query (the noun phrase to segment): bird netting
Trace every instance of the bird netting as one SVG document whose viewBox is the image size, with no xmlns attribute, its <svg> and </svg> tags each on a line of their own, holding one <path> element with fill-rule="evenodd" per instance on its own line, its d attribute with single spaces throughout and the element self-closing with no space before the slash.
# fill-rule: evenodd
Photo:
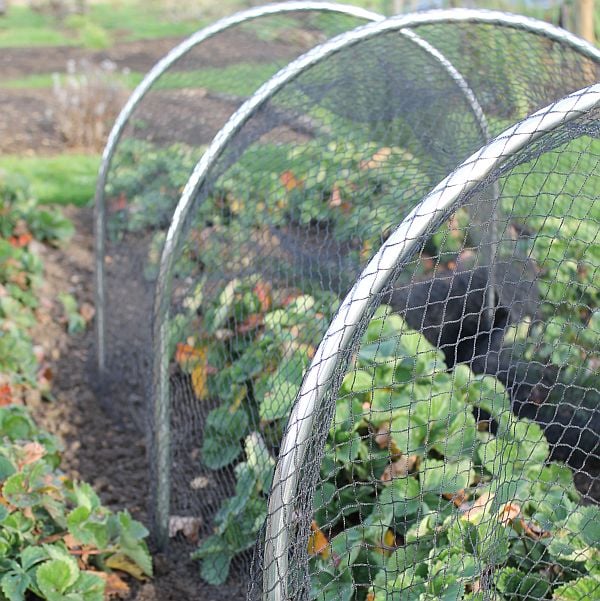
<svg viewBox="0 0 600 601">
<path fill-rule="evenodd" d="M 271 491 L 264 544 L 260 552 L 251 598 L 270 600 L 372 601 L 453 599 L 586 600 L 600 598 L 600 391 L 599 350 L 600 86 L 596 85 L 570 96 L 513 127 L 473 156 L 441 183 L 410 213 L 369 263 L 333 318 L 304 378 L 281 447 Z M 497 234 L 490 263 L 489 249 L 469 243 L 473 223 L 454 224 L 461 242 L 450 261 L 442 252 L 430 257 L 426 246 L 457 213 L 493 195 L 497 210 L 491 214 Z M 273 459 L 265 450 L 243 464 L 264 478 L 271 470 Z M 260 497 L 256 487 L 246 500 L 248 507 Z M 231 505 L 244 502 L 240 490 Z M 490 286 L 494 303 L 486 307 Z"/>
<path fill-rule="evenodd" d="M 362 28 L 315 49 L 278 74 L 231 118 L 198 164 L 185 189 L 169 231 L 159 270 L 154 329 L 153 463 L 159 536 L 166 537 L 168 517 L 200 517 L 202 543 L 194 555 L 202 561 L 201 576 L 213 584 L 226 580 L 232 563 L 243 574 L 266 514 L 266 499 L 288 416 L 310 361 L 341 301 L 363 267 L 395 227 L 438 182 L 483 143 L 490 132 L 501 132 L 510 121 L 588 83 L 600 63 L 600 54 L 534 22 L 492 13 L 454 11 L 394 19 Z M 456 354 L 431 351 L 443 372 L 465 362 L 484 375 L 496 354 L 497 365 L 505 356 L 495 346 L 506 330 L 535 313 L 536 264 L 529 258 L 528 237 L 515 225 L 509 238 L 502 228 L 513 210 L 498 200 L 499 182 L 480 189 L 477 202 L 465 202 L 424 240 L 417 263 L 399 275 L 395 309 L 405 306 L 407 323 L 419 331 L 419 305 L 409 305 L 417 289 L 423 306 L 434 293 L 441 297 L 428 313 L 433 323 L 423 341 L 436 330 L 455 337 Z M 493 349 L 487 362 L 481 360 L 483 340 L 460 342 L 460 313 L 445 318 L 443 298 L 466 295 L 493 325 L 487 341 Z M 524 57 L 505 70 L 498 46 L 515 43 Z M 348 454 L 355 451 L 351 416 L 344 424 Z M 353 509 L 361 507 L 361 497 L 349 499 L 354 485 L 339 483 Z M 307 537 L 291 553 L 300 560 L 307 554 Z M 297 589 L 284 599 L 296 599 L 307 580 L 299 577 Z M 310 504 L 312 486 L 297 494 Z M 471 270 L 473 276 L 454 277 L 455 270 Z M 438 45 L 455 54 L 451 60 L 438 50 Z M 446 373 L 440 380 L 447 391 L 451 377 Z M 512 364 L 505 378 L 507 387 L 514 372 Z M 405 379 L 413 372 L 407 357 Z M 327 409 L 318 423 L 328 424 Z M 391 454 L 382 446 L 379 459 Z M 304 574 L 305 564 L 292 562 Z M 315 485 L 320 471 L 312 471 Z"/>
<path fill-rule="evenodd" d="M 295 57 L 330 37 L 376 18 L 376 14 L 354 7 L 323 2 L 289 2 L 253 9 L 236 14 L 192 35 L 158 63 L 134 93 L 118 119 L 106 148 L 96 196 L 97 305 L 98 355 L 103 387 L 101 396 L 107 408 L 118 419 L 140 428 L 145 427 L 145 394 L 151 333 L 152 291 L 156 275 L 152 267 L 160 253 L 164 236 L 183 186 L 207 145 L 234 111 L 266 80 Z"/>
</svg>

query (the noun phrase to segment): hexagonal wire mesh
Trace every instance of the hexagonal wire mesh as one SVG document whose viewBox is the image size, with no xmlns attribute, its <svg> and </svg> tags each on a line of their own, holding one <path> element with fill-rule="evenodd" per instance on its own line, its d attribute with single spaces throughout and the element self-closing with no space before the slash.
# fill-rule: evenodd
<svg viewBox="0 0 600 601">
<path fill-rule="evenodd" d="M 96 257 L 97 357 L 102 386 L 101 397 L 116 418 L 143 428 L 145 424 L 145 406 L 143 402 L 151 336 L 150 320 L 155 274 L 149 266 L 153 257 L 160 256 L 163 236 L 182 188 L 208 143 L 239 105 L 273 74 L 291 60 L 326 39 L 365 22 L 379 19 L 377 14 L 352 6 L 322 2 L 285 2 L 243 11 L 195 33 L 175 48 L 154 67 L 135 90 L 117 120 L 105 148 L 96 191 Z"/>
<path fill-rule="evenodd" d="M 433 46 L 443 41 L 482 88 L 474 93 L 487 99 L 489 127 L 498 132 L 508 120 L 544 103 L 545 96 L 580 87 L 598 72 L 599 52 L 542 23 L 506 15 L 473 11 L 436 11 L 363 27 L 308 53 L 272 79 L 234 115 L 196 167 L 176 211 L 161 261 L 155 308 L 154 468 L 156 481 L 159 536 L 166 537 L 168 515 L 203 516 L 205 533 L 217 532 L 205 540 L 196 555 L 203 560 L 202 576 L 216 583 L 226 577 L 231 560 L 252 546 L 265 514 L 266 494 L 286 419 L 305 369 L 338 302 L 366 261 L 386 237 L 390 227 L 410 211 L 426 192 L 481 143 L 481 125 L 463 92 L 441 63 L 399 30 L 422 30 Z M 489 215 L 494 206 L 493 195 L 459 214 L 425 248 L 429 260 L 419 264 L 423 278 L 437 262 L 449 270 L 463 244 L 475 248 L 494 238 Z M 530 52 L 507 73 L 502 64 L 489 64 L 486 81 L 477 77 L 483 67 L 481 46 L 511 42 Z M 282 125 L 282 114 L 306 125 L 302 131 Z M 490 314 L 497 301 L 490 286 L 486 310 Z M 490 274 L 490 278 L 515 275 L 512 269 Z M 469 229 L 467 241 L 462 230 L 465 222 L 479 224 Z M 480 247 L 492 255 L 490 242 Z"/>
<path fill-rule="evenodd" d="M 269 503 L 263 564 L 251 597 L 276 601 L 287 599 L 326 599 L 382 601 L 392 599 L 596 599 L 600 597 L 600 423 L 599 322 L 600 84 L 572 95 L 512 127 L 475 154 L 436 187 L 402 222 L 365 268 L 332 321 L 307 371 L 282 442 Z M 421 277 L 422 264 L 431 262 L 424 250 L 445 220 L 497 192 L 497 245 L 493 265 L 483 263 L 488 255 L 481 247 L 469 248 L 471 223 L 461 227 L 457 266 L 450 269 L 436 256 L 432 275 Z M 487 316 L 483 301 L 492 269 L 495 273 L 495 305 Z M 518 231 L 525 233 L 526 256 L 515 254 Z M 565 459 L 574 469 L 577 491 L 571 470 L 558 460 Z M 401 273 L 411 281 L 401 286 Z"/>
</svg>

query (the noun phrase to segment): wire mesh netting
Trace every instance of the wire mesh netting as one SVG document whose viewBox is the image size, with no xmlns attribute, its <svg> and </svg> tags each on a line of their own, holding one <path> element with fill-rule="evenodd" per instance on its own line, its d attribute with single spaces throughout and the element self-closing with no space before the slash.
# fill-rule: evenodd
<svg viewBox="0 0 600 601">
<path fill-rule="evenodd" d="M 334 318 L 307 371 L 282 445 L 270 499 L 265 546 L 260 552 L 251 598 L 387 601 L 449 599 L 590 600 L 600 598 L 600 397 L 598 300 L 598 203 L 600 199 L 600 86 L 592 86 L 519 125 L 476 154 L 443 182 L 409 215 L 369 263 Z M 496 232 L 491 263 L 489 249 L 469 242 L 474 224 L 456 222 L 456 215 L 468 208 L 478 211 L 481 197 L 496 199 L 484 227 Z M 451 253 L 427 253 L 428 244 L 441 232 L 460 241 Z M 270 456 L 264 451 L 251 464 L 262 477 L 271 472 Z"/>
<path fill-rule="evenodd" d="M 154 461 L 160 518 L 202 517 L 198 551 L 202 579 L 223 583 L 232 569 L 243 574 L 266 515 L 266 500 L 287 419 L 307 369 L 333 315 L 363 267 L 395 227 L 440 180 L 485 141 L 487 133 L 498 133 L 513 121 L 598 77 L 598 64 L 572 45 L 499 19 L 481 23 L 468 11 L 458 11 L 459 17 L 432 25 L 416 20 L 408 33 L 400 31 L 405 21 L 367 28 L 332 51 L 314 50 L 310 64 L 273 93 L 232 118 L 197 169 L 199 186 L 188 183 L 190 205 L 180 211 L 171 233 L 156 303 Z M 522 193 L 533 215 L 542 215 L 539 189 L 554 171 L 560 177 L 585 173 L 592 185 L 594 170 L 579 161 L 594 154 L 583 149 L 574 164 L 543 163 L 547 177 L 540 176 L 505 194 L 503 180 L 491 181 L 444 218 L 441 226 L 422 240 L 418 258 L 398 276 L 398 291 L 386 301 L 398 315 L 370 328 L 371 357 L 354 364 L 364 399 L 354 398 L 351 383 L 336 419 L 321 472 L 321 453 L 336 404 L 333 395 L 319 416 L 303 476 L 294 504 L 298 520 L 290 553 L 289 595 L 274 598 L 373 599 L 372 585 L 393 592 L 378 599 L 403 599 L 401 582 L 395 589 L 380 574 L 393 551 L 403 548 L 409 527 L 416 531 L 429 510 L 418 489 L 405 516 L 406 530 L 386 522 L 385 546 L 374 546 L 362 535 L 382 528 L 374 510 L 380 496 L 393 496 L 397 487 L 381 483 L 384 469 L 388 482 L 401 477 L 400 464 L 406 464 L 403 482 L 413 493 L 420 485 L 419 472 L 426 459 L 441 483 L 430 485 L 447 512 L 486 497 L 466 491 L 475 481 L 463 482 L 466 473 L 484 472 L 468 453 L 485 438 L 500 449 L 495 404 L 481 406 L 491 414 L 471 414 L 472 397 L 495 390 L 494 402 L 510 408 L 509 393 L 521 401 L 523 414 L 538 405 L 550 406 L 548 391 L 558 385 L 525 379 L 532 364 L 539 376 L 556 367 L 550 354 L 543 362 L 531 344 L 547 321 L 539 317 L 542 256 L 531 257 L 541 223 L 517 213 L 508 201 Z M 521 363 L 502 344 L 511 334 L 523 345 Z M 501 427 L 520 429 L 517 438 L 540 430 L 506 418 Z M 447 468 L 462 487 L 440 491 Z M 404 432 L 394 441 L 390 424 L 397 416 L 406 422 Z M 397 344 L 405 324 L 422 333 L 404 337 L 404 347 Z M 379 345 L 387 349 L 386 367 L 379 368 Z M 503 43 L 507 56 L 521 56 L 507 65 L 501 60 Z M 321 513 L 312 515 L 312 495 L 322 473 L 314 507 Z M 427 425 L 438 420 L 435 444 Z M 454 393 L 454 379 L 461 376 L 463 389 Z M 437 589 L 416 589 L 421 594 L 438 595 Z M 421 412 L 413 422 L 412 402 Z M 418 559 L 426 563 L 431 546 Z M 432 520 L 433 539 L 440 524 Z M 344 540 L 356 541 L 343 551 Z"/>
<path fill-rule="evenodd" d="M 314 45 L 378 16 L 355 7 L 312 2 L 296 2 L 247 11 L 197 33 L 177 48 L 187 48 L 177 60 L 167 58 L 155 68 L 157 75 L 144 95 L 131 97 L 136 101 L 124 109 L 116 138 L 109 141 L 105 155 L 109 152 L 97 193 L 97 249 L 100 281 L 98 301 L 101 363 L 104 374 L 102 396 L 109 411 L 122 421 L 132 423 L 139 428 L 145 428 L 144 392 L 148 381 L 151 329 L 152 295 L 156 273 L 154 268 L 175 206 L 185 182 L 208 144 L 238 106 L 275 72 Z M 130 391 L 124 403 L 124 390 Z"/>
</svg>

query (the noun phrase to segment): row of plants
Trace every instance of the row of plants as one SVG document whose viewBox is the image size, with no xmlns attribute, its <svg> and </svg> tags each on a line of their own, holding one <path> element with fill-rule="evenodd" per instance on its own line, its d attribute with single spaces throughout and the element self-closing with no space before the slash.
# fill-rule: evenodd
<svg viewBox="0 0 600 601">
<path fill-rule="evenodd" d="M 600 585 L 600 513 L 597 507 L 582 508 L 568 467 L 548 461 L 548 445 L 538 425 L 512 417 L 509 398 L 501 384 L 490 376 L 476 376 L 464 365 L 448 374 L 442 354 L 385 307 L 379 308 L 344 379 L 327 441 L 314 503 L 313 534 L 308 542 L 315 599 L 477 599 L 493 590 L 498 599 L 549 598 L 580 599 Z M 266 501 L 280 438 L 304 372 L 335 306 L 330 298 L 320 299 L 289 290 L 278 292 L 258 277 L 230 282 L 209 304 L 203 317 L 196 316 L 201 297 L 187 307 L 199 336 L 177 346 L 176 355 L 181 369 L 188 374 L 199 401 L 218 400 L 220 405 L 209 414 L 203 435 L 202 462 L 211 469 L 233 468 L 237 481 L 235 494 L 224 503 L 215 518 L 214 534 L 203 542 L 193 556 L 202 560 L 202 578 L 216 584 L 226 580 L 232 558 L 253 546 L 266 515 Z M 473 409 L 485 409 L 494 419 L 495 433 L 475 421 Z"/>
<path fill-rule="evenodd" d="M 67 239 L 73 232 L 73 225 L 58 213 L 40 208 L 30 194 L 27 180 L 0 172 L 0 333 L 0 373 L 2 377 L 3 397 L 10 399 L 13 395 L 18 396 L 18 387 L 25 385 L 34 386 L 40 383 L 41 376 L 33 342 L 28 332 L 36 321 L 35 312 L 38 306 L 36 290 L 42 276 L 43 267 L 38 255 L 32 250 L 31 245 L 34 241 L 56 244 Z"/>
<path fill-rule="evenodd" d="M 344 254 L 344 260 L 356 267 L 369 258 L 397 223 L 399 215 L 409 210 L 432 185 L 417 157 L 403 147 L 379 147 L 373 143 L 332 142 L 324 148 L 318 141 L 301 144 L 263 144 L 252 146 L 218 180 L 194 216 L 194 232 L 212 231 L 215 235 L 201 247 L 202 259 L 190 261 L 189 253 L 182 256 L 178 268 L 179 275 L 197 274 L 199 266 L 207 270 L 220 268 L 224 250 L 239 245 L 249 231 L 266 230 L 284 235 L 301 227 L 333 240 Z M 154 278 L 166 228 L 189 175 L 204 150 L 181 144 L 159 147 L 141 140 L 126 139 L 122 143 L 107 185 L 109 236 L 117 239 L 127 232 L 142 233 L 155 231 L 146 271 L 148 278 Z M 426 250 L 428 255 L 440 257 L 441 262 L 452 261 L 464 245 L 472 243 L 466 211 L 459 211 L 451 223 L 434 235 Z"/>
<path fill-rule="evenodd" d="M 11 601 L 39 598 L 49 601 L 101 601 L 110 594 L 121 593 L 128 588 L 120 575 L 126 572 L 140 579 L 152 575 L 152 565 L 145 541 L 148 532 L 125 511 L 114 513 L 103 506 L 89 484 L 69 480 L 60 469 L 61 447 L 54 437 L 37 426 L 22 403 L 31 390 L 50 396 L 50 381 L 40 351 L 31 335 L 39 307 L 38 287 L 43 276 L 43 265 L 36 251 L 36 243 L 58 244 L 68 239 L 73 231 L 73 225 L 58 212 L 40 207 L 30 195 L 26 180 L 0 174 L 0 523 L 0 600 Z M 80 315 L 75 308 L 66 307 L 75 301 L 67 295 L 62 298 L 71 327 Z"/>
<path fill-rule="evenodd" d="M 391 316 L 391 340 L 383 364 L 361 351 L 349 369 L 363 381 L 363 392 L 344 384 L 341 406 L 349 415 L 336 414 L 322 468 L 311 541 L 316 598 L 338 598 L 340 585 L 346 597 L 382 601 L 390 590 L 393 598 L 480 598 L 492 589 L 499 599 L 542 598 L 585 599 L 585 589 L 597 586 L 597 539 L 579 531 L 595 532 L 598 516 L 595 509 L 580 509 L 569 468 L 547 463 L 548 447 L 540 429 L 532 422 L 511 418 L 508 396 L 496 380 L 475 376 L 462 366 L 448 374 L 441 354 Z M 213 273 L 252 231 L 260 231 L 266 222 L 276 231 L 301 227 L 345 244 L 356 265 L 368 258 L 398 218 L 398 190 L 405 190 L 407 207 L 430 185 L 414 159 L 404 149 L 346 143 L 325 148 L 311 142 L 294 148 L 267 144 L 250 149 L 224 175 L 199 210 L 189 244 L 178 266 L 179 273 L 200 282 L 183 302 L 185 310 L 173 322 L 172 348 L 181 370 L 189 376 L 197 398 L 220 404 L 208 417 L 203 435 L 202 462 L 211 469 L 233 468 L 237 478 L 236 494 L 224 504 L 215 519 L 215 535 L 204 541 L 194 556 L 202 560 L 202 576 L 211 583 L 223 582 L 233 558 L 253 545 L 266 513 L 265 500 L 284 423 L 314 349 L 336 306 L 337 299 L 312 290 L 278 290 L 262 277 L 232 280 L 215 295 L 200 272 Z M 537 233 L 527 251 L 541 270 L 541 294 L 547 313 L 534 338 L 528 325 L 516 329 L 510 342 L 524 344 L 523 357 L 557 366 L 566 382 L 584 371 L 590 387 L 595 385 L 597 330 L 594 261 L 584 253 L 593 245 L 593 218 L 587 225 L 573 209 L 576 190 L 550 180 L 545 169 L 538 169 L 540 179 L 515 176 L 506 183 L 503 208 Z M 126 227 L 144 229 L 158 222 L 137 224 L 135 216 L 150 217 L 175 203 L 184 179 L 171 178 L 177 162 L 172 152 L 172 168 L 147 166 L 155 180 L 168 181 L 158 189 L 148 177 L 147 189 L 131 180 L 132 203 L 116 178 L 113 182 L 118 214 Z M 466 213 L 459 213 L 425 246 L 428 253 L 450 263 L 469 243 Z M 538 198 L 541 185 L 564 192 L 557 199 L 549 194 L 547 212 L 515 199 Z M 481 407 L 493 415 L 496 432 L 479 431 L 472 408 Z M 436 576 L 442 565 L 466 561 L 471 567 Z M 163 233 L 156 234 L 149 263 L 158 261 Z M 589 182 L 571 183 L 586 197 Z M 401 568 L 391 566 L 400 556 L 412 559 Z M 546 170 L 569 180 L 554 164 Z M 568 276 L 554 278 L 555 268 L 568 271 Z M 571 313 L 573 306 L 582 307 L 577 321 Z M 250 247 L 245 259 L 258 260 Z"/>
<path fill-rule="evenodd" d="M 287 243 L 300 243 L 305 231 L 334 240 L 347 268 L 337 270 L 344 281 L 333 282 L 341 291 L 350 285 L 359 265 L 370 257 L 402 215 L 432 184 L 425 175 L 428 170 L 413 154 L 403 148 L 379 148 L 372 143 L 354 144 L 346 141 L 323 148 L 318 142 L 292 145 L 263 144 L 251 146 L 217 182 L 213 191 L 198 209 L 192 233 L 177 266 L 178 276 L 198 276 L 199 270 L 219 272 L 225 260 L 234 267 L 241 259 L 234 254 L 249 256 L 251 261 L 260 261 L 260 254 L 273 251 L 255 244 L 242 245 L 252 231 L 274 233 Z M 597 141 L 584 136 L 540 157 L 514 169 L 502 183 L 501 209 L 523 230 L 535 236 L 519 238 L 516 250 L 540 272 L 536 284 L 540 291 L 542 323 L 538 323 L 533 337 L 527 327 L 518 332 L 523 358 L 556 365 L 565 384 L 577 377 L 582 386 L 598 379 L 598 363 L 594 348 L 598 330 L 594 313 L 599 301 L 596 283 L 598 209 L 595 202 L 596 175 L 583 158 L 597 156 Z M 115 236 L 125 229 L 138 232 L 156 228 L 146 271 L 147 278 L 154 278 L 168 222 L 185 181 L 202 150 L 176 145 L 161 149 L 143 141 L 125 140 L 108 188 L 112 203 L 111 230 Z M 449 266 L 477 243 L 477 228 L 469 223 L 469 214 L 463 208 L 425 244 L 423 258 L 432 257 L 441 266 Z M 296 265 L 292 250 L 277 267 L 295 277 L 305 267 Z M 431 271 L 435 261 L 423 260 L 417 272 Z M 329 275 L 330 265 L 316 266 L 316 276 Z M 339 255 L 330 264 L 340 265 Z"/>
</svg>

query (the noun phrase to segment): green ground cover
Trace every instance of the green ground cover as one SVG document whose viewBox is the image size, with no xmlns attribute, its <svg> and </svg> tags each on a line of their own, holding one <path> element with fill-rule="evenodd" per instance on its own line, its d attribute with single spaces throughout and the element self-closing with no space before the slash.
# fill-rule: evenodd
<svg viewBox="0 0 600 601">
<path fill-rule="evenodd" d="M 0 155 L 0 171 L 27 177 L 31 193 L 40 204 L 74 204 L 80 206 L 85 205 L 93 198 L 95 185 L 100 159 L 99 155 L 73 154 L 62 154 L 54 156 L 38 156 L 26 157 L 14 155 Z"/>
<path fill-rule="evenodd" d="M 195 71 L 165 73 L 155 85 L 154 90 L 168 90 L 190 88 L 205 88 L 211 91 L 241 96 L 247 96 L 252 93 L 282 66 L 277 63 L 241 63 L 222 68 L 207 68 Z M 35 74 L 3 81 L 2 87 L 10 89 L 50 89 L 53 85 L 54 75 L 49 73 Z M 132 91 L 142 80 L 146 74 L 134 71 L 126 73 L 116 73 L 111 76 Z"/>
</svg>

